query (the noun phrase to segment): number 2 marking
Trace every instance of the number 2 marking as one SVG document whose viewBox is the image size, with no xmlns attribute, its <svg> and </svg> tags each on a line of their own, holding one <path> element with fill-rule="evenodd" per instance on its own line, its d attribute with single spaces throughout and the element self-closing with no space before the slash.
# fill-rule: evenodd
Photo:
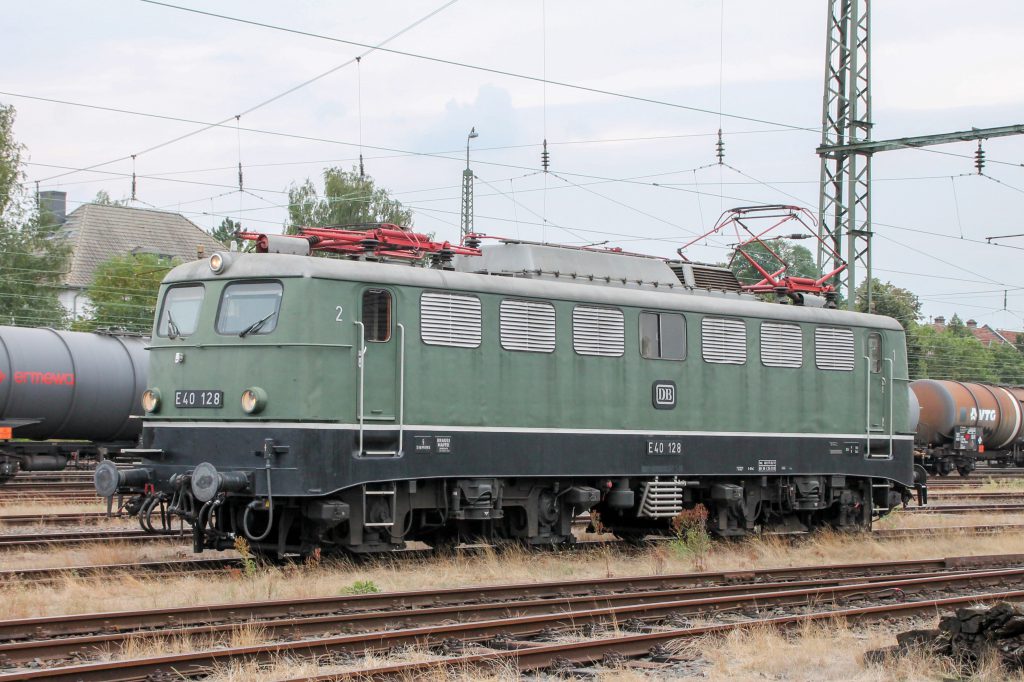
<svg viewBox="0 0 1024 682">
<path fill-rule="evenodd" d="M 336 306 L 337 315 L 336 316 L 336 321 L 338 322 L 342 322 L 343 320 L 342 316 L 343 314 L 343 306 L 338 305 L 340 306 Z"/>
</svg>

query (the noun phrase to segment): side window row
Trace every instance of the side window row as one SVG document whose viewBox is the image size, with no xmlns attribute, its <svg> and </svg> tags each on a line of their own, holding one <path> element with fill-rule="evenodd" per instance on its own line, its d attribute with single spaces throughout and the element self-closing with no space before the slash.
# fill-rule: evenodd
<svg viewBox="0 0 1024 682">
<path fill-rule="evenodd" d="M 421 338 L 426 345 L 478 348 L 482 337 L 481 303 L 475 296 L 426 292 L 421 297 Z M 539 301 L 508 299 L 501 301 L 499 311 L 499 333 L 502 349 L 515 351 L 552 353 L 556 344 L 556 317 L 554 305 Z M 625 325 L 623 313 L 619 309 L 591 306 L 575 306 L 572 315 L 573 348 L 579 355 L 613 357 L 623 356 L 625 347 Z M 640 353 L 645 359 L 684 360 L 688 354 L 684 314 L 642 311 L 639 316 Z M 744 319 L 705 317 L 701 321 L 701 356 L 708 363 L 741 365 L 747 363 L 747 327 Z M 796 324 L 761 322 L 760 360 L 767 367 L 798 368 L 803 366 L 803 329 Z M 846 328 L 818 327 L 814 331 L 815 366 L 822 370 L 853 371 L 855 363 L 854 331 Z M 881 336 L 875 332 L 868 335 L 868 352 L 873 373 L 881 370 Z"/>
</svg>

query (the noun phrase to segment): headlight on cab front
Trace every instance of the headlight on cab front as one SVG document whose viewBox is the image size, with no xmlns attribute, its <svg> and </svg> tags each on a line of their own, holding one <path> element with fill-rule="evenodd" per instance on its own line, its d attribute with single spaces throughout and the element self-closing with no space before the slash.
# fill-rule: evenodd
<svg viewBox="0 0 1024 682">
<path fill-rule="evenodd" d="M 242 410 L 248 414 L 255 414 L 261 412 L 266 405 L 267 399 L 266 393 L 262 388 L 256 387 L 251 387 L 242 392 L 241 399 Z"/>
<path fill-rule="evenodd" d="M 221 252 L 215 252 L 208 260 L 209 267 L 214 274 L 222 274 L 229 263 L 229 257 L 225 254 Z"/>
<path fill-rule="evenodd" d="M 159 410 L 161 403 L 161 397 L 158 389 L 147 389 L 142 396 L 142 404 L 143 408 L 146 413 L 154 413 Z"/>
</svg>

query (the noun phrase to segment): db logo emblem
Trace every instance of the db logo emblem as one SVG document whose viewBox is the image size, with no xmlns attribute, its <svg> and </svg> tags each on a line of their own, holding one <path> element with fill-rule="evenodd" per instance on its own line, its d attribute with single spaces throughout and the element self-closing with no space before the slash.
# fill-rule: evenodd
<svg viewBox="0 0 1024 682">
<path fill-rule="evenodd" d="M 652 389 L 652 404 L 655 409 L 674 409 L 676 405 L 676 385 L 674 381 L 659 381 L 654 382 Z"/>
</svg>

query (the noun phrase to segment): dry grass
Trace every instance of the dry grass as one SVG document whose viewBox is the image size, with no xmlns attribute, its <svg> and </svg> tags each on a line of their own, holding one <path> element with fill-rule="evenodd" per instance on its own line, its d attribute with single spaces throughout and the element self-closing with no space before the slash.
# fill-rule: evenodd
<svg viewBox="0 0 1024 682">
<path fill-rule="evenodd" d="M 965 513 L 943 513 L 939 512 L 919 514 L 911 513 L 903 513 L 897 510 L 875 523 L 876 528 L 912 528 L 935 527 L 950 527 L 980 525 L 1024 524 L 1024 513 L 987 513 L 982 511 Z"/>
<path fill-rule="evenodd" d="M 156 542 L 149 544 L 136 544 L 125 542 L 114 543 L 85 543 L 77 546 L 27 550 L 7 549 L 0 551 L 0 570 L 36 568 L 63 568 L 192 558 L 211 558 L 211 556 L 238 556 L 234 553 L 194 555 L 190 550 L 190 545 L 182 544 Z"/>
<path fill-rule="evenodd" d="M 370 654 L 343 661 L 337 661 L 327 657 L 311 661 L 283 656 L 272 662 L 261 664 L 238 662 L 216 668 L 211 676 L 204 679 L 208 682 L 267 682 L 284 679 L 299 679 L 332 673 L 358 672 L 380 666 L 433 661 L 442 657 L 419 648 L 410 648 L 386 655 Z M 522 679 L 520 673 L 509 662 L 501 661 L 481 667 L 469 668 L 453 667 L 441 668 L 404 679 L 414 679 L 418 682 L 509 682 Z"/>
<path fill-rule="evenodd" d="M 915 625 L 903 620 L 895 625 L 882 624 L 863 627 L 850 627 L 843 620 L 827 623 L 807 623 L 790 632 L 761 628 L 735 631 L 723 636 L 706 637 L 698 641 L 685 643 L 684 652 L 702 656 L 708 663 L 707 678 L 713 680 L 841 680 L 853 682 L 887 682 L 891 680 L 920 681 L 937 681 L 969 679 L 975 682 L 995 682 L 1005 680 L 1024 681 L 1024 675 L 1010 675 L 993 664 L 984 666 L 974 675 L 964 679 L 951 660 L 914 654 L 879 665 L 865 663 L 862 658 L 865 651 L 895 645 L 895 633 L 917 627 L 934 627 L 934 621 L 923 621 Z"/>
<path fill-rule="evenodd" d="M 1024 478 L 991 478 L 981 485 L 980 489 L 986 492 L 1020 492 L 1024 493 Z"/>
<path fill-rule="evenodd" d="M 67 502 L 63 501 L 55 502 L 44 502 L 36 501 L 28 502 L 20 501 L 14 498 L 0 500 L 0 515 L 48 514 L 61 513 L 106 512 L 106 502 L 98 497 L 96 502 Z"/>
<path fill-rule="evenodd" d="M 250 577 L 236 571 L 188 576 L 123 576 L 107 581 L 80 581 L 71 575 L 60 585 L 40 588 L 15 584 L 0 586 L 0 618 L 131 609 L 142 603 L 154 608 L 224 602 L 325 596 L 348 593 L 356 581 L 367 581 L 384 591 L 443 588 L 463 585 L 601 578 L 619 576 L 660 574 L 691 571 L 692 565 L 661 544 L 644 551 L 627 553 L 613 546 L 586 552 L 563 554 L 512 548 L 499 552 L 489 548 L 478 554 L 437 557 L 417 561 L 387 557 L 361 563 L 326 559 L 316 566 L 263 567 Z M 820 533 L 802 538 L 765 537 L 739 541 L 717 541 L 707 558 L 709 571 L 789 566 L 1024 552 L 1024 535 L 972 536 L 959 533 L 888 541 L 858 534 Z M 49 557 L 52 566 L 57 557 L 76 554 L 75 563 L 111 563 L 192 555 L 178 546 L 106 545 L 60 552 L 24 553 L 19 559 L 24 562 Z M 14 553 L 0 555 L 1 563 Z"/>
<path fill-rule="evenodd" d="M 31 534 L 44 533 L 71 532 L 77 530 L 91 530 L 89 531 L 139 529 L 138 521 L 132 518 L 120 517 L 102 517 L 83 520 L 74 524 L 64 524 L 56 525 L 41 519 L 31 524 L 18 523 L 9 525 L 0 515 L 0 533 L 7 535 L 30 533 Z"/>
</svg>

